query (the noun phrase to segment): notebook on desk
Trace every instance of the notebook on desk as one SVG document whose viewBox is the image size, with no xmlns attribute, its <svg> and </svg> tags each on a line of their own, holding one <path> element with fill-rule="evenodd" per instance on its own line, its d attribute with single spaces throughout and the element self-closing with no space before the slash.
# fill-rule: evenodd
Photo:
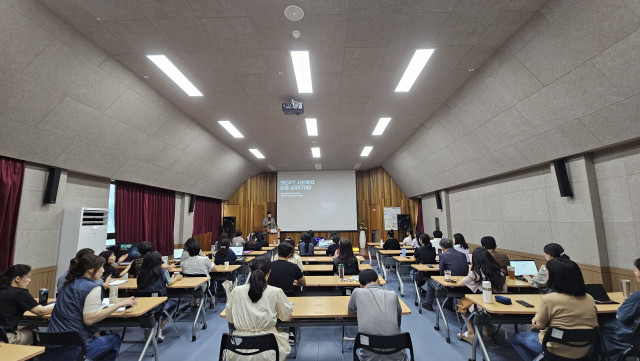
<svg viewBox="0 0 640 361">
<path fill-rule="evenodd" d="M 607 293 L 602 284 L 585 284 L 586 292 L 594 298 L 596 304 L 619 304 L 619 302 L 614 301 L 610 299 Z"/>
</svg>

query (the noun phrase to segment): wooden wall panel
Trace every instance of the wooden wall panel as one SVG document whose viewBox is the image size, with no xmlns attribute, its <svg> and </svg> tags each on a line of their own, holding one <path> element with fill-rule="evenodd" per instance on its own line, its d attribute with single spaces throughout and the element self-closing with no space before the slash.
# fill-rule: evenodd
<svg viewBox="0 0 640 361">
<path fill-rule="evenodd" d="M 402 207 L 402 213 L 411 215 L 411 224 L 415 226 L 419 200 L 408 198 L 381 166 L 367 171 L 356 172 L 356 192 L 358 219 L 363 220 L 367 226 L 366 236 L 368 241 L 371 233 L 370 207 L 373 203 L 379 205 L 379 226 L 383 225 L 382 219 L 383 207 Z M 236 228 L 240 230 L 245 234 L 252 231 L 257 221 L 253 210 L 254 206 L 263 206 L 265 213 L 269 209 L 278 220 L 276 204 L 277 186 L 277 172 L 264 172 L 256 175 L 248 179 L 229 200 L 224 202 L 223 216 L 233 215 L 227 213 L 227 206 L 235 205 L 239 207 L 236 217 Z M 355 231 L 339 233 L 349 238 L 355 246 L 358 242 L 359 234 Z M 288 235 L 299 241 L 300 232 L 282 232 L 281 236 L 282 240 Z M 318 236 L 329 236 L 327 232 L 319 232 Z M 384 234 L 385 230 L 381 229 L 380 235 Z"/>
<path fill-rule="evenodd" d="M 31 282 L 28 288 L 29 292 L 35 297 L 39 297 L 39 291 L 41 288 L 45 288 L 49 289 L 49 297 L 55 297 L 56 271 L 58 267 L 55 266 L 33 269 L 32 268 L 31 275 Z"/>
</svg>

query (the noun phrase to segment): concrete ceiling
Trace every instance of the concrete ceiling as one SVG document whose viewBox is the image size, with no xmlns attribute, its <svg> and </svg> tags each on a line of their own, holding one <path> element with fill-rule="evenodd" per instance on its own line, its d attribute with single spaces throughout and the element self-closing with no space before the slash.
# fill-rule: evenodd
<svg viewBox="0 0 640 361">
<path fill-rule="evenodd" d="M 279 171 L 314 169 L 314 163 L 321 163 L 324 170 L 352 169 L 357 162 L 366 170 L 381 165 L 431 117 L 472 74 L 468 69 L 478 69 L 538 10 L 545 0 L 303 0 L 295 1 L 265 0 L 39 0 L 49 9 L 241 155 L 252 161 L 263 171 L 271 164 Z M 203 93 L 203 97 L 189 98 L 146 58 L 145 54 L 166 54 Z M 393 92 L 415 48 L 437 48 L 433 56 L 409 94 Z M 314 94 L 298 95 L 289 52 L 294 49 L 310 50 Z M 304 101 L 306 116 L 318 118 L 319 137 L 307 137 L 303 116 L 283 116 L 280 105 L 293 96 Z M 283 9 L 290 4 L 299 5 L 306 13 L 302 21 L 292 22 L 284 18 Z M 216 121 L 230 119 L 244 135 L 245 139 L 233 139 Z M 383 136 L 375 137 L 370 134 L 381 116 L 394 118 Z M 311 157 L 310 146 L 320 146 L 323 155 L 319 162 Z M 257 160 L 247 150 L 254 146 L 267 156 L 265 160 Z M 366 144 L 375 147 L 367 159 L 358 155 Z M 302 35 L 296 40 L 290 33 L 298 29 Z"/>
</svg>

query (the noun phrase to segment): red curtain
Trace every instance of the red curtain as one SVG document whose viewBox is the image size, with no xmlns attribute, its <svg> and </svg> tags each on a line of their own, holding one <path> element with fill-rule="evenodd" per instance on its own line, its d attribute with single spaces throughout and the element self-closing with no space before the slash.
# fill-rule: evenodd
<svg viewBox="0 0 640 361">
<path fill-rule="evenodd" d="M 221 200 L 203 197 L 196 197 L 195 202 L 195 206 L 193 220 L 193 236 L 212 232 L 212 244 L 216 243 L 218 238 L 221 225 L 222 204 Z"/>
<path fill-rule="evenodd" d="M 155 250 L 164 255 L 172 254 L 174 246 L 175 193 L 173 191 L 125 182 L 116 182 L 115 218 L 116 228 L 116 240 L 118 244 L 125 243 L 149 241 L 153 244 Z"/>
<path fill-rule="evenodd" d="M 418 208 L 417 223 L 415 228 L 416 232 L 424 233 L 423 211 L 422 203 L 422 199 L 420 199 L 418 204 Z"/>
<path fill-rule="evenodd" d="M 15 239 L 17 224 L 24 174 L 24 163 L 23 161 L 0 157 L 0 258 L 0 271 L 4 272 L 7 269 L 13 264 L 13 257 L 15 245 Z"/>
</svg>

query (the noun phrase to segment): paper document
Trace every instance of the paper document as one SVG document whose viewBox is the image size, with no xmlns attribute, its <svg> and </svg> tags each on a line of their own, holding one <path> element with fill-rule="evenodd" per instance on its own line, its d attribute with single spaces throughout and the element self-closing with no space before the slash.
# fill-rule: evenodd
<svg viewBox="0 0 640 361">
<path fill-rule="evenodd" d="M 112 281 L 108 284 L 111 286 L 115 285 L 119 285 L 123 284 L 127 282 L 127 280 L 115 280 L 113 281 Z"/>
</svg>

